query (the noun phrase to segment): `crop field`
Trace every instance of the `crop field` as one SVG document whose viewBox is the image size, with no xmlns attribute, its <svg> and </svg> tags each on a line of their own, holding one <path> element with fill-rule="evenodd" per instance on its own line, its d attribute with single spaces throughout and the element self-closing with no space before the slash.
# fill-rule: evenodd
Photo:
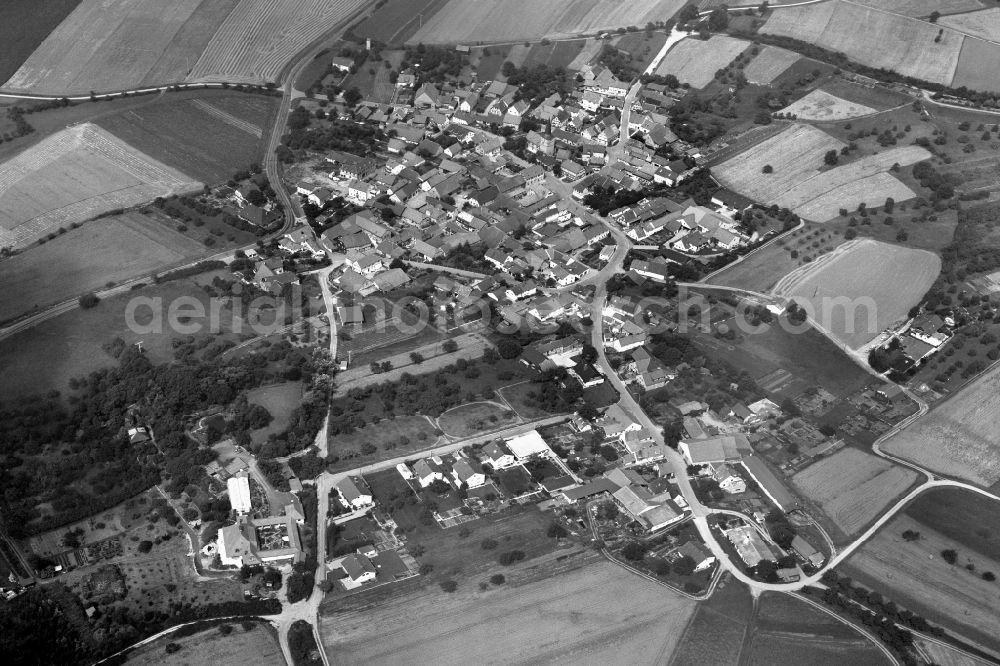
<svg viewBox="0 0 1000 666">
<path fill-rule="evenodd" d="M 693 617 L 684 631 L 672 659 L 661 662 L 674 666 L 711 666 L 736 665 L 740 663 L 740 656 L 745 637 L 753 620 L 753 601 L 746 586 L 726 575 L 722 580 L 712 596 L 706 601 L 699 603 Z"/>
<path fill-rule="evenodd" d="M 6 83 L 5 88 L 52 94 L 87 94 L 91 89 L 98 92 L 182 81 L 218 27 L 237 4 L 239 0 L 177 0 L 170 2 L 155 0 L 84 0 L 40 45 Z"/>
<path fill-rule="evenodd" d="M 496 402 L 478 402 L 455 407 L 443 413 L 438 419 L 438 427 L 447 434 L 460 438 L 491 431 L 510 426 L 518 422 L 517 414 Z"/>
<path fill-rule="evenodd" d="M 790 126 L 778 134 L 713 168 L 713 173 L 723 185 L 761 202 L 770 203 L 795 186 L 819 174 L 824 154 L 829 150 L 840 150 L 845 143 L 812 126 L 795 124 Z M 773 173 L 765 174 L 761 171 L 767 164 L 773 167 Z"/>
<path fill-rule="evenodd" d="M 201 189 L 201 184 L 128 145 L 96 126 L 88 123 L 64 130 L 42 141 L 0 166 L 0 245 L 22 247 L 59 227 L 82 221 L 116 208 L 123 208 L 150 201 L 156 197 Z"/>
<path fill-rule="evenodd" d="M 146 106 L 99 118 L 98 124 L 124 141 L 163 162 L 206 183 L 224 183 L 235 172 L 262 160 L 264 147 L 263 132 L 277 106 L 276 98 L 242 94 L 234 94 L 229 96 L 178 100 L 170 98 Z"/>
<path fill-rule="evenodd" d="M 853 0 L 857 4 L 882 9 L 886 11 L 913 17 L 926 17 L 936 10 L 949 13 L 956 12 L 969 11 L 982 8 L 984 4 L 982 0 L 947 0 L 943 2 L 939 0 Z M 944 15 L 938 22 L 944 24 Z"/>
<path fill-rule="evenodd" d="M 395 595 L 380 603 L 376 614 L 347 610 L 321 615 L 319 629 L 332 664 L 418 663 L 457 664 L 497 662 L 564 664 L 599 663 L 660 664 L 667 662 L 683 629 L 694 610 L 695 603 L 648 582 L 612 564 L 603 561 L 524 585 L 505 585 L 477 592 L 477 581 L 459 581 L 458 591 L 450 595 L 431 585 L 405 595 Z"/>
<path fill-rule="evenodd" d="M 891 325 L 905 319 L 910 308 L 919 303 L 939 274 L 941 267 L 941 258 L 931 252 L 865 239 L 846 243 L 812 263 L 802 266 L 780 280 L 774 289 L 774 293 L 809 302 L 814 310 L 809 316 L 820 326 L 831 333 L 847 346 L 857 350 Z"/>
<path fill-rule="evenodd" d="M 872 587 L 901 606 L 921 615 L 932 623 L 954 631 L 993 650 L 1000 650 L 1000 615 L 995 611 L 1000 605 L 1000 586 L 981 578 L 982 572 L 1000 573 L 1000 560 L 988 557 L 935 530 L 908 514 L 901 514 L 890 521 L 842 565 L 843 571 L 861 583 Z M 958 556 L 955 565 L 947 563 L 941 556 L 942 550 L 954 550 Z M 913 541 L 905 541 L 901 535 L 906 530 L 918 532 L 921 538 Z"/>
<path fill-rule="evenodd" d="M 591 33 L 632 25 L 644 27 L 647 22 L 667 20 L 683 7 L 685 0 L 637 0 L 628 4 L 614 0 L 549 0 L 450 0 L 447 4 L 428 19 L 424 19 L 423 26 L 406 43 L 441 44 L 459 42 L 496 42 L 566 36 Z"/>
<path fill-rule="evenodd" d="M 961 652 L 945 644 L 915 637 L 914 642 L 918 649 L 929 658 L 929 662 L 941 666 L 989 666 L 991 662 L 984 659 L 977 658 L 967 653 Z"/>
<path fill-rule="evenodd" d="M 58 25 L 68 15 L 78 6 L 81 0 L 54 0 L 40 4 L 35 0 L 6 0 L 0 8 L 0 80 L 6 81 Z"/>
<path fill-rule="evenodd" d="M 947 27 L 941 28 L 930 23 L 839 0 L 789 8 L 773 13 L 761 29 L 765 33 L 786 36 L 844 53 L 852 60 L 869 66 L 890 69 L 905 75 L 937 83 L 950 84 L 955 74 L 965 36 Z M 940 29 L 941 41 L 935 42 Z"/>
<path fill-rule="evenodd" d="M 352 29 L 357 36 L 390 45 L 400 45 L 418 29 L 422 21 L 427 21 L 435 12 L 446 4 L 449 0 L 389 0 Z"/>
<path fill-rule="evenodd" d="M 717 35 L 706 41 L 698 39 L 686 39 L 673 46 L 655 70 L 656 75 L 674 74 L 682 83 L 688 83 L 694 88 L 703 88 L 714 80 L 716 72 L 730 64 L 735 58 L 747 48 L 748 42 L 730 37 Z"/>
<path fill-rule="evenodd" d="M 880 515 L 894 500 L 905 492 L 918 477 L 915 472 L 856 449 L 848 447 L 829 457 L 813 464 L 792 476 L 792 483 L 804 495 L 817 504 L 845 535 L 855 534 Z"/>
<path fill-rule="evenodd" d="M 855 210 L 861 202 L 873 208 L 883 205 L 886 198 L 891 197 L 898 202 L 914 198 L 916 194 L 888 171 L 895 165 L 908 166 L 932 157 L 927 150 L 918 146 L 905 146 L 866 156 L 835 168 L 817 173 L 777 195 L 773 202 L 780 206 L 789 208 L 805 219 L 823 222 L 839 217 L 839 209 Z"/>
<path fill-rule="evenodd" d="M 1000 8 L 992 7 L 992 8 L 958 14 L 941 16 L 938 20 L 939 25 L 946 26 L 976 37 L 992 41 L 1000 41 Z"/>
<path fill-rule="evenodd" d="M 188 76 L 189 81 L 217 80 L 240 81 L 250 83 L 275 81 L 281 69 L 300 50 L 330 30 L 367 2 L 367 0 L 242 0 L 221 24 Z"/>
<path fill-rule="evenodd" d="M 137 212 L 130 212 L 122 215 L 95 220 L 57 237 L 53 240 L 0 262 L 0 282 L 6 286 L 0 297 L 0 321 L 8 320 L 20 314 L 102 288 L 109 282 L 119 283 L 168 266 L 194 260 L 211 252 L 203 244 L 176 231 L 172 227 Z"/>
<path fill-rule="evenodd" d="M 523 64 L 528 67 L 544 64 L 551 68 L 562 67 L 566 69 L 583 50 L 586 40 L 577 40 L 557 41 L 546 44 L 539 42 L 534 44 Z"/>
<path fill-rule="evenodd" d="M 964 86 L 974 90 L 996 91 L 1000 89 L 1000 85 L 993 74 L 1000 65 L 1000 45 L 970 37 L 965 39 L 962 47 L 957 69 L 951 84 L 955 88 Z M 994 15 L 991 20 L 996 21 L 998 17 Z"/>
<path fill-rule="evenodd" d="M 877 110 L 863 105 L 852 103 L 834 96 L 818 88 L 781 110 L 785 114 L 794 114 L 799 120 L 820 121 L 838 121 L 866 115 L 873 113 Z"/>
<path fill-rule="evenodd" d="M 1000 411 L 1000 367 L 995 367 L 935 408 L 915 423 L 887 441 L 883 445 L 886 452 L 906 459 L 939 473 L 988 487 L 1000 482 L 1000 443 L 996 436 L 996 416 Z"/>
<path fill-rule="evenodd" d="M 801 58 L 799 54 L 777 47 L 768 45 L 763 47 L 760 52 L 744 69 L 744 74 L 750 83 L 758 85 L 765 85 L 769 84 Z"/>
<path fill-rule="evenodd" d="M 149 665 L 166 666 L 224 666 L 230 664 L 260 664 L 264 666 L 284 666 L 285 662 L 281 649 L 271 627 L 264 623 L 253 623 L 249 631 L 241 627 L 239 621 L 233 620 L 233 632 L 224 636 L 217 626 L 211 626 L 195 634 L 178 638 L 172 635 L 168 635 L 151 642 L 129 653 L 125 663 L 137 666 Z M 179 650 L 171 654 L 165 652 L 166 645 L 171 643 L 181 646 Z"/>
</svg>

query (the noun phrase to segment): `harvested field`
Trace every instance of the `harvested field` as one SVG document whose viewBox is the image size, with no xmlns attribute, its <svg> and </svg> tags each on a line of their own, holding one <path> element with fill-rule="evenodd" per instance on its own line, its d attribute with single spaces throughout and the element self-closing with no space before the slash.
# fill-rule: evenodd
<svg viewBox="0 0 1000 666">
<path fill-rule="evenodd" d="M 946 12 L 960 12 L 978 9 L 984 6 L 982 0 L 947 0 L 943 2 L 939 0 L 853 0 L 856 4 L 868 6 L 912 17 L 926 17 L 936 10 Z M 938 22 L 944 25 L 946 17 L 942 16 Z"/>
<path fill-rule="evenodd" d="M 737 666 L 740 662 L 740 657 L 747 633 L 753 620 L 753 602 L 748 587 L 728 577 L 723 579 L 713 595 L 706 601 L 698 604 L 697 610 L 686 628 L 672 659 L 664 662 L 672 666 Z"/>
<path fill-rule="evenodd" d="M 367 2 L 366 0 L 241 0 L 234 10 L 227 16 L 188 75 L 190 81 L 218 80 L 239 81 L 250 83 L 272 82 L 277 80 L 279 72 L 296 53 L 334 27 Z"/>
<path fill-rule="evenodd" d="M 815 261 L 798 268 L 777 283 L 773 293 L 794 298 L 803 306 L 812 308 L 810 319 L 853 349 L 860 348 L 888 327 L 905 319 L 910 308 L 919 303 L 941 271 L 941 259 L 934 253 L 865 239 L 846 243 Z"/>
<path fill-rule="evenodd" d="M 612 564 L 601 562 L 529 584 L 476 591 L 478 580 L 461 581 L 457 593 L 448 594 L 433 586 L 383 600 L 376 613 L 350 610 L 321 615 L 319 627 L 327 653 L 334 664 L 394 663 L 403 660 L 414 663 L 458 664 L 495 662 L 568 664 L 595 663 L 661 664 L 668 660 L 683 629 L 694 610 L 695 604 Z"/>
<path fill-rule="evenodd" d="M 795 124 L 774 136 L 713 168 L 713 173 L 723 185 L 761 202 L 770 203 L 795 186 L 819 174 L 824 154 L 829 150 L 840 150 L 845 144 L 826 133 L 812 126 Z M 764 165 L 772 165 L 774 172 L 769 174 L 762 173 Z"/>
<path fill-rule="evenodd" d="M 888 172 L 894 164 L 908 166 L 932 157 L 927 150 L 918 146 L 905 146 L 863 157 L 852 162 L 816 174 L 781 193 L 774 201 L 777 205 L 791 209 L 802 217 L 814 221 L 826 221 L 839 216 L 839 209 L 855 210 L 861 202 L 874 207 L 883 205 L 887 197 L 892 197 L 897 203 L 917 196 L 912 190 Z"/>
<path fill-rule="evenodd" d="M 1000 44 L 988 42 L 973 38 L 966 38 L 962 48 L 958 66 L 951 84 L 955 88 L 964 86 L 974 90 L 995 91 L 1000 89 L 995 73 L 1000 67 Z"/>
<path fill-rule="evenodd" d="M 587 34 L 631 25 L 644 26 L 647 22 L 667 20 L 685 5 L 685 0 L 639 0 L 625 4 L 616 0 L 479 0 L 451 0 L 429 19 L 425 18 L 423 25 L 407 43 L 428 43 L 433 44 L 475 42 L 496 42 Z"/>
<path fill-rule="evenodd" d="M 854 448 L 845 448 L 835 454 L 813 464 L 792 476 L 792 482 L 801 493 L 820 506 L 826 515 L 848 536 L 858 532 L 876 518 L 896 499 L 906 491 L 917 478 L 916 472 L 894 464 Z"/>
<path fill-rule="evenodd" d="M 113 209 L 130 207 L 163 196 L 201 189 L 201 184 L 126 144 L 93 124 L 86 123 L 62 131 L 33 146 L 0 167 L 0 245 L 19 247 L 29 244 L 59 227 L 85 220 Z"/>
<path fill-rule="evenodd" d="M 952 28 L 970 35 L 991 41 L 1000 41 L 1000 8 L 994 7 L 979 11 L 943 16 L 938 19 L 938 24 Z"/>
<path fill-rule="evenodd" d="M 744 69 L 744 74 L 749 82 L 756 85 L 765 85 L 771 83 L 782 73 L 801 58 L 799 54 L 774 46 L 764 46 L 759 53 Z"/>
<path fill-rule="evenodd" d="M 284 666 L 285 661 L 273 629 L 265 623 L 254 623 L 250 631 L 243 629 L 238 621 L 233 620 L 234 630 L 229 635 L 223 635 L 217 626 L 211 626 L 195 634 L 178 638 L 172 635 L 168 635 L 147 644 L 129 653 L 125 663 L 140 666 L 144 665 L 185 666 L 235 666 L 239 664 L 259 664 L 263 666 Z M 171 643 L 181 646 L 179 650 L 169 655 L 165 650 L 166 645 Z"/>
<path fill-rule="evenodd" d="M 1000 367 L 996 367 L 936 407 L 915 423 L 884 443 L 883 447 L 886 452 L 902 457 L 930 470 L 987 487 L 1000 481 L 1000 443 L 996 435 L 997 414 L 1000 414 Z"/>
<path fill-rule="evenodd" d="M 178 100 L 168 98 L 140 108 L 102 117 L 97 121 L 99 125 L 135 147 L 163 162 L 208 183 L 224 183 L 234 173 L 262 160 L 264 147 L 263 132 L 277 106 L 276 98 L 234 93 L 233 96 Z"/>
<path fill-rule="evenodd" d="M 655 70 L 656 75 L 674 74 L 682 83 L 688 83 L 694 88 L 703 88 L 714 80 L 716 72 L 730 64 L 736 57 L 746 49 L 749 43 L 745 41 L 726 36 L 714 36 L 705 42 L 699 39 L 686 39 L 673 46 Z"/>
<path fill-rule="evenodd" d="M 907 76 L 947 85 L 952 83 L 965 35 L 946 27 L 941 28 L 930 23 L 839 0 L 834 1 L 788 8 L 773 13 L 760 30 L 765 33 L 790 37 L 843 53 L 852 60 L 868 66 L 886 68 Z M 940 41 L 935 43 L 939 30 L 943 31 Z"/>
<path fill-rule="evenodd" d="M 939 624 L 991 649 L 1000 650 L 1000 615 L 995 611 L 1000 605 L 1000 585 L 982 580 L 981 573 L 987 571 L 1000 573 L 1000 560 L 989 558 L 940 533 L 908 515 L 901 514 L 890 521 L 840 567 L 863 585 L 869 585 L 900 605 L 924 617 L 933 624 Z M 957 551 L 956 565 L 948 564 L 940 555 L 946 549 Z M 906 542 L 900 534 L 907 530 L 919 532 L 920 539 Z M 967 564 L 973 564 L 973 572 L 965 568 Z"/>
<path fill-rule="evenodd" d="M 105 91 L 182 81 L 219 26 L 237 4 L 239 0 L 177 0 L 170 2 L 155 0 L 84 0 L 44 41 L 5 84 L 5 88 L 55 94 L 86 94 L 90 91 Z"/>
<path fill-rule="evenodd" d="M 354 28 L 353 32 L 358 36 L 391 45 L 401 44 L 419 28 L 421 22 L 429 19 L 435 12 L 446 4 L 448 0 L 389 0 Z"/>
<path fill-rule="evenodd" d="M 799 120 L 822 121 L 837 121 L 866 115 L 876 112 L 876 109 L 862 105 L 852 103 L 834 96 L 818 88 L 781 110 L 786 114 L 794 114 Z"/>
<path fill-rule="evenodd" d="M 6 81 L 59 24 L 79 5 L 80 0 L 52 0 L 41 4 L 35 0 L 6 0 L 0 8 L 0 80 Z"/>
<path fill-rule="evenodd" d="M 0 282 L 6 286 L 0 297 L 0 321 L 8 320 L 20 314 L 102 288 L 109 282 L 122 282 L 168 266 L 199 258 L 212 252 L 202 244 L 176 231 L 172 227 L 137 212 L 130 212 L 122 215 L 95 220 L 28 251 L 0 261 Z"/>
<path fill-rule="evenodd" d="M 748 664 L 752 666 L 769 666 L 775 664 L 809 664 L 813 666 L 840 666 L 844 664 L 891 664 L 886 656 L 867 639 L 858 634 L 856 639 L 829 639 L 806 634 L 797 635 L 757 633 L 753 638 L 750 646 Z"/>
</svg>

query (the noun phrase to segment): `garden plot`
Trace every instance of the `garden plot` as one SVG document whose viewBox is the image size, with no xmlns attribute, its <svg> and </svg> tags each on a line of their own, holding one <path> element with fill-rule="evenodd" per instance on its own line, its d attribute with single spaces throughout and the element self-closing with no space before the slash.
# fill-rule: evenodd
<svg viewBox="0 0 1000 666">
<path fill-rule="evenodd" d="M 809 466 L 792 477 L 792 483 L 801 493 L 820 506 L 824 513 L 847 535 L 855 534 L 879 516 L 890 504 L 907 490 L 917 478 L 917 474 L 911 470 L 891 463 L 853 448 L 846 448 L 833 455 Z"/>
<path fill-rule="evenodd" d="M 797 185 L 819 174 L 825 153 L 830 150 L 840 151 L 845 143 L 812 126 L 795 124 L 774 136 L 713 168 L 713 173 L 723 185 L 761 202 L 771 203 Z M 765 166 L 772 166 L 773 173 L 763 173 Z"/>
<path fill-rule="evenodd" d="M 933 471 L 984 486 L 991 486 L 1000 480 L 1000 443 L 996 435 L 997 416 L 1000 412 L 1000 367 L 995 367 L 913 424 L 887 441 L 883 446 L 885 452 L 904 458 Z"/>
<path fill-rule="evenodd" d="M 798 54 L 776 46 L 764 46 L 758 55 L 745 67 L 743 72 L 749 83 L 757 85 L 766 85 L 771 83 L 802 57 Z"/>
<path fill-rule="evenodd" d="M 923 80 L 948 85 L 952 83 L 965 36 L 957 31 L 919 20 L 840 0 L 792 7 L 774 12 L 761 29 L 765 33 L 789 37 L 843 53 L 852 60 L 871 67 L 884 68 Z"/>
<path fill-rule="evenodd" d="M 714 36 L 706 41 L 698 39 L 685 39 L 672 47 L 654 72 L 658 75 L 674 74 L 682 83 L 687 83 L 696 88 L 702 88 L 712 82 L 717 71 L 726 67 L 748 46 L 748 42 L 726 36 Z"/>
<path fill-rule="evenodd" d="M 29 244 L 58 227 L 82 221 L 114 209 L 125 208 L 150 201 L 156 197 L 200 190 L 202 184 L 136 150 L 94 125 L 86 123 L 62 131 L 37 144 L 0 166 L 0 245 L 18 247 Z"/>
<path fill-rule="evenodd" d="M 941 259 L 931 252 L 865 239 L 846 243 L 815 261 L 798 268 L 780 280 L 773 289 L 774 294 L 785 296 L 811 308 L 810 319 L 851 349 L 859 349 L 891 325 L 902 322 L 910 309 L 922 299 L 940 272 Z"/>
<path fill-rule="evenodd" d="M 837 121 L 867 115 L 876 112 L 876 109 L 859 104 L 852 103 L 834 96 L 818 88 L 781 110 L 784 114 L 792 114 L 801 120 L 820 121 Z"/>
</svg>

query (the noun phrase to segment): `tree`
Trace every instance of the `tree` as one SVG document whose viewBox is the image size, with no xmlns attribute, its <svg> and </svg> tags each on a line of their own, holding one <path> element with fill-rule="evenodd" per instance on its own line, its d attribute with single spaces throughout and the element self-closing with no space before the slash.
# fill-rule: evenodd
<svg viewBox="0 0 1000 666">
<path fill-rule="evenodd" d="M 837 164 L 839 159 L 838 154 L 836 150 L 830 150 L 825 153 L 824 158 L 824 163 L 829 166 L 833 166 Z"/>
<path fill-rule="evenodd" d="M 95 307 L 101 300 L 92 292 L 87 292 L 79 297 L 78 301 L 81 308 L 88 309 Z"/>
<path fill-rule="evenodd" d="M 636 541 L 631 541 L 626 544 L 622 551 L 622 555 L 629 561 L 640 561 L 644 558 L 647 551 L 646 547 L 642 544 Z"/>
<path fill-rule="evenodd" d="M 774 170 L 772 165 L 768 164 L 762 168 L 762 173 L 767 174 L 772 174 Z"/>
<path fill-rule="evenodd" d="M 932 23 L 937 23 L 938 19 L 940 18 L 941 14 L 940 12 L 935 10 L 936 11 L 932 11 L 928 18 L 929 22 Z"/>
<path fill-rule="evenodd" d="M 709 14 L 708 25 L 709 29 L 715 32 L 722 32 L 729 26 L 729 19 L 727 7 L 723 6 L 715 9 Z"/>
<path fill-rule="evenodd" d="M 457 589 L 458 585 L 455 581 L 451 580 L 441 581 L 440 586 L 443 591 L 447 593 L 454 593 Z"/>
<path fill-rule="evenodd" d="M 264 206 L 267 202 L 267 198 L 261 190 L 255 188 L 249 191 L 247 195 L 247 202 L 252 205 L 260 207 Z"/>
<path fill-rule="evenodd" d="M 447 353 L 453 353 L 458 350 L 458 346 L 457 342 L 453 339 L 449 339 L 444 342 L 442 346 L 443 351 Z"/>
<path fill-rule="evenodd" d="M 957 560 L 957 552 L 952 549 L 946 549 L 941 551 L 941 555 L 944 560 L 949 564 L 954 565 Z"/>
<path fill-rule="evenodd" d="M 990 571 L 986 571 L 981 574 L 982 579 L 989 582 L 992 582 L 996 580 L 996 577 L 994 573 Z"/>
<path fill-rule="evenodd" d="M 490 582 L 494 585 L 502 585 L 505 581 L 505 576 L 502 574 L 495 574 L 490 577 Z"/>
<path fill-rule="evenodd" d="M 581 359 L 586 363 L 593 363 L 597 361 L 598 357 L 597 349 L 592 345 L 588 344 L 584 344 L 581 354 Z"/>
<path fill-rule="evenodd" d="M 509 60 L 505 60 L 501 68 L 501 72 L 505 78 L 509 78 L 513 76 L 517 71 L 517 66 Z"/>
<path fill-rule="evenodd" d="M 551 538 L 555 538 L 559 539 L 564 538 L 568 535 L 568 531 L 561 525 L 557 523 L 552 523 L 549 527 L 547 531 L 547 536 Z"/>
<path fill-rule="evenodd" d="M 683 555 L 675 561 L 673 565 L 673 571 L 679 575 L 684 576 L 691 575 L 695 571 L 696 564 L 692 558 L 686 555 Z"/>
<path fill-rule="evenodd" d="M 684 23 L 698 18 L 699 12 L 698 7 L 694 4 L 686 4 L 677 15 L 677 19 L 679 23 Z"/>
<path fill-rule="evenodd" d="M 137 547 L 138 552 L 145 554 L 150 552 L 153 546 L 152 542 L 148 540 L 140 541 Z"/>
<path fill-rule="evenodd" d="M 498 547 L 499 543 L 494 539 L 490 538 L 482 539 L 481 546 L 484 550 L 492 550 Z"/>
<path fill-rule="evenodd" d="M 501 565 L 508 566 L 525 559 L 525 553 L 520 550 L 513 550 L 502 553 L 498 558 L 498 561 Z"/>
<path fill-rule="evenodd" d="M 921 537 L 920 532 L 908 529 L 902 532 L 902 538 L 906 541 L 911 542 L 919 540 Z"/>
<path fill-rule="evenodd" d="M 411 352 L 409 356 L 413 364 L 421 364 L 425 359 L 420 353 L 416 352 Z"/>
<path fill-rule="evenodd" d="M 343 93 L 344 101 L 347 107 L 352 108 L 364 97 L 357 87 L 353 87 Z"/>
<path fill-rule="evenodd" d="M 510 359 L 517 358 L 522 353 L 522 348 L 519 342 L 515 339 L 507 337 L 500 340 L 497 345 L 497 349 L 501 357 L 505 359 Z"/>
</svg>

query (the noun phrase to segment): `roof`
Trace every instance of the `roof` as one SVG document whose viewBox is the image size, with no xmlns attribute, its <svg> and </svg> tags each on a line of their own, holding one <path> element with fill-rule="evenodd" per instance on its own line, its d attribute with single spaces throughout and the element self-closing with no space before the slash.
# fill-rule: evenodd
<svg viewBox="0 0 1000 666">
<path fill-rule="evenodd" d="M 549 446 L 541 436 L 536 429 L 530 431 L 506 440 L 506 444 L 509 450 L 518 458 L 523 458 L 550 451 Z"/>
<path fill-rule="evenodd" d="M 744 435 L 740 434 L 722 435 L 710 438 L 687 440 L 681 440 L 688 452 L 688 458 L 692 464 L 698 464 L 739 460 L 741 456 L 740 448 L 749 449 L 749 444 Z"/>
<path fill-rule="evenodd" d="M 363 496 L 370 496 L 370 491 L 364 481 L 359 477 L 353 477 L 347 476 L 342 479 L 336 484 L 336 488 L 346 500 L 351 501 L 359 499 Z"/>
<path fill-rule="evenodd" d="M 742 461 L 743 466 L 767 495 L 782 509 L 787 511 L 798 505 L 798 501 L 785 487 L 758 456 L 746 456 Z"/>
<path fill-rule="evenodd" d="M 574 502 L 603 493 L 614 493 L 621 487 L 613 481 L 607 478 L 601 477 L 581 486 L 562 491 L 564 496 L 569 502 Z"/>
<path fill-rule="evenodd" d="M 368 558 L 362 555 L 352 554 L 345 557 L 341 562 L 341 566 L 352 580 L 357 580 L 367 573 L 376 573 L 376 569 Z"/>
</svg>

